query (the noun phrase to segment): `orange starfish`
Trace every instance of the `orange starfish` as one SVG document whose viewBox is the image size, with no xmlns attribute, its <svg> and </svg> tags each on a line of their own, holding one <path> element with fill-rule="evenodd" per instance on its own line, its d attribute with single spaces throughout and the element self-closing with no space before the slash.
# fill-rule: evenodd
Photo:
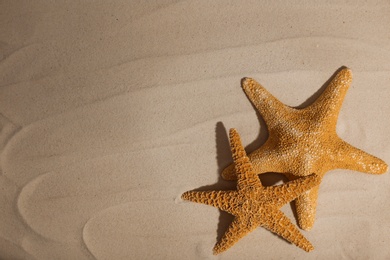
<svg viewBox="0 0 390 260">
<path fill-rule="evenodd" d="M 310 243 L 299 231 L 284 214 L 280 209 L 285 204 L 291 201 L 304 192 L 319 184 L 320 178 L 313 174 L 313 175 L 295 180 L 279 186 L 263 187 L 249 160 L 241 143 L 239 135 L 235 129 L 230 129 L 230 142 L 237 175 L 237 190 L 227 191 L 191 191 L 185 192 L 182 196 L 183 199 L 214 206 L 235 216 L 234 220 L 222 238 L 214 247 L 214 254 L 221 253 L 229 248 L 248 233 L 252 231 L 259 226 L 264 227 L 277 234 L 306 251 L 312 251 L 314 248 Z"/>
<path fill-rule="evenodd" d="M 285 174 L 290 180 L 309 175 L 314 172 L 322 178 L 327 171 L 338 168 L 354 170 L 374 174 L 383 174 L 389 169 L 384 161 L 348 144 L 339 137 L 336 132 L 336 125 L 339 112 L 346 93 L 352 80 L 351 70 L 343 67 L 332 80 L 320 97 L 311 105 L 303 109 L 297 109 L 284 105 L 253 79 L 247 78 L 243 81 L 243 89 L 249 98 L 264 118 L 269 132 L 268 140 L 257 150 L 248 155 L 256 173 L 275 172 Z M 319 185 L 297 198 L 296 203 L 299 227 L 309 230 L 314 224 Z M 236 180 L 236 175 L 233 163 L 222 172 L 222 178 L 229 180 Z"/>
</svg>

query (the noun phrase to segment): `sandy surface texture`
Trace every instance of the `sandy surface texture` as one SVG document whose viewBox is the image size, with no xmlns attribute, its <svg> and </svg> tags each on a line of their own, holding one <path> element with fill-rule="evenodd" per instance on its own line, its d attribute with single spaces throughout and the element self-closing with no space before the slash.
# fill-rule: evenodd
<svg viewBox="0 0 390 260">
<path fill-rule="evenodd" d="M 325 176 L 320 188 L 316 223 L 311 231 L 301 231 L 316 249 L 309 254 L 262 228 L 258 228 L 221 255 L 212 256 L 212 248 L 228 227 L 233 217 L 212 207 L 183 201 L 179 197 L 187 190 L 233 189 L 236 183 L 220 179 L 220 172 L 232 162 L 227 135 L 228 128 L 236 127 L 248 152 L 259 148 L 267 136 L 266 126 L 241 89 L 241 78 L 253 77 L 285 104 L 292 106 L 306 106 L 320 94 L 326 82 L 341 65 L 351 68 L 354 78 L 343 104 L 336 127 L 339 136 L 353 145 L 390 163 L 390 39 L 389 35 L 390 5 L 388 1 L 280 1 L 9 1 L 0 2 L 0 259 L 371 259 L 390 259 L 390 174 L 372 175 L 346 170 L 333 170 Z M 265 185 L 279 184 L 286 180 L 281 175 L 268 173 L 260 176 Z M 293 206 L 286 205 L 281 209 L 296 224 Z"/>
</svg>

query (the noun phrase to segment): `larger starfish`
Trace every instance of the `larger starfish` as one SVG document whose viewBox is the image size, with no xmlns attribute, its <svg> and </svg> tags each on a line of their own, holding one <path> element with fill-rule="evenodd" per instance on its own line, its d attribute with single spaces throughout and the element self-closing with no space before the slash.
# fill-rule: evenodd
<svg viewBox="0 0 390 260">
<path fill-rule="evenodd" d="M 185 192 L 182 196 L 183 199 L 214 206 L 235 216 L 234 220 L 222 238 L 214 247 L 214 254 L 220 253 L 228 249 L 241 238 L 259 226 L 264 227 L 277 234 L 306 251 L 310 251 L 314 248 L 310 243 L 299 231 L 284 214 L 280 209 L 285 204 L 291 201 L 299 195 L 311 188 L 319 184 L 319 176 L 313 175 L 295 180 L 279 186 L 263 187 L 249 160 L 241 143 L 240 138 L 235 129 L 230 129 L 230 143 L 238 179 L 237 184 L 237 190 L 227 191 L 191 191 Z"/>
<path fill-rule="evenodd" d="M 336 125 L 338 116 L 343 100 L 352 80 L 352 72 L 347 68 L 341 68 L 325 90 L 314 103 L 303 109 L 298 109 L 287 106 L 282 103 L 273 96 L 263 87 L 253 79 L 247 78 L 243 80 L 243 89 L 251 101 L 261 114 L 267 125 L 269 136 L 267 140 L 260 148 L 248 155 L 256 173 L 276 172 L 285 174 L 290 179 L 294 179 L 314 173 L 322 178 L 327 171 L 338 168 L 347 169 L 375 174 L 383 174 L 389 169 L 384 161 L 348 144 L 339 137 L 336 132 Z M 296 203 L 299 227 L 308 230 L 314 225 L 319 186 L 317 186 L 297 198 Z M 236 175 L 233 163 L 222 172 L 222 178 L 229 180 L 236 180 Z"/>
</svg>

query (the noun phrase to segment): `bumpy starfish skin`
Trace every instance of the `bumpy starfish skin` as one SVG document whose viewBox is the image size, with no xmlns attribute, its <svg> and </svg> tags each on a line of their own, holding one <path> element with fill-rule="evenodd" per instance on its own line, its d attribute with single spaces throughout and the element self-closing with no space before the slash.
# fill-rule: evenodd
<svg viewBox="0 0 390 260">
<path fill-rule="evenodd" d="M 312 251 L 314 248 L 310 243 L 299 231 L 284 214 L 280 209 L 285 204 L 291 201 L 304 192 L 319 184 L 320 178 L 315 174 L 295 180 L 279 186 L 263 187 L 249 160 L 241 143 L 239 135 L 235 129 L 230 129 L 230 140 L 234 163 L 237 174 L 237 190 L 231 191 L 190 191 L 186 192 L 182 195 L 182 199 L 214 206 L 235 216 L 234 220 L 222 238 L 214 247 L 214 254 L 220 253 L 226 250 L 232 246 L 241 238 L 259 226 L 261 226 L 277 234 L 306 251 Z"/>
<path fill-rule="evenodd" d="M 337 119 L 343 100 L 352 80 L 352 75 L 350 69 L 344 68 L 339 71 L 319 98 L 311 105 L 303 109 L 297 109 L 284 105 L 253 79 L 247 78 L 243 81 L 243 88 L 249 98 L 264 118 L 269 132 L 268 140 L 257 150 L 248 156 L 252 163 L 256 173 L 274 172 L 283 173 L 290 179 L 294 179 L 314 173 L 322 178 L 327 171 L 338 168 L 358 171 L 375 174 L 385 173 L 388 169 L 387 164 L 380 159 L 352 146 L 338 137 L 336 130 Z M 296 204 L 299 226 L 304 229 L 311 229 L 314 223 L 319 186 L 317 186 L 297 198 Z M 222 172 L 222 178 L 229 180 L 237 179 L 233 163 Z"/>
</svg>

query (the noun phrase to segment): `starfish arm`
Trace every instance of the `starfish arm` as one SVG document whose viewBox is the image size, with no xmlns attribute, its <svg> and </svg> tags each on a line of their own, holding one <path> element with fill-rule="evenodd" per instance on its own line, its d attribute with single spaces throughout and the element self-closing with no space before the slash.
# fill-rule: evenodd
<svg viewBox="0 0 390 260">
<path fill-rule="evenodd" d="M 302 229 L 306 230 L 310 230 L 313 226 L 315 221 L 316 213 L 317 201 L 318 197 L 319 185 L 314 187 L 310 190 L 304 193 L 297 197 L 295 201 L 296 209 L 298 220 L 298 224 Z"/>
<path fill-rule="evenodd" d="M 359 149 L 351 145 L 344 141 L 340 141 L 338 147 L 339 147 L 337 151 L 336 158 L 334 158 L 335 162 L 335 168 L 348 169 L 362 172 L 366 173 L 377 174 L 382 174 L 388 171 L 388 165 L 382 160 Z"/>
<path fill-rule="evenodd" d="M 209 205 L 220 209 L 234 215 L 236 211 L 238 205 L 237 198 L 237 191 L 188 191 L 182 194 L 182 199 L 198 203 Z"/>
<path fill-rule="evenodd" d="M 254 171 L 252 164 L 247 156 L 244 148 L 242 145 L 239 134 L 238 134 L 237 130 L 232 128 L 229 132 L 231 149 L 235 166 L 235 170 L 237 173 L 237 190 L 240 192 L 244 190 L 252 189 L 256 187 L 262 187 L 260 180 L 257 175 Z"/>
<path fill-rule="evenodd" d="M 280 121 L 280 118 L 284 118 L 287 115 L 290 108 L 285 105 L 276 98 L 257 82 L 250 78 L 245 78 L 242 83 L 243 88 L 246 94 L 250 100 L 255 106 L 262 116 L 265 121 L 267 125 L 269 130 L 273 128 L 273 126 L 278 125 Z"/>
<path fill-rule="evenodd" d="M 347 68 L 342 68 L 331 81 L 327 87 L 317 100 L 310 106 L 305 109 L 309 110 L 313 113 L 318 117 L 320 121 L 330 125 L 335 131 L 337 120 L 337 118 L 347 91 L 352 81 L 352 74 L 351 70 Z"/>
<path fill-rule="evenodd" d="M 312 245 L 300 232 L 295 225 L 292 224 L 290 220 L 286 217 L 284 213 L 279 210 L 270 214 L 269 218 L 265 219 L 261 225 L 272 232 L 273 232 L 299 247 L 308 252 L 314 249 Z"/>
<path fill-rule="evenodd" d="M 249 225 L 251 224 L 247 221 L 243 221 L 243 220 L 236 217 L 230 225 L 228 229 L 221 239 L 215 246 L 213 250 L 214 254 L 216 255 L 225 251 L 231 247 L 238 241 L 247 234 L 256 228 L 258 226 Z"/>
<path fill-rule="evenodd" d="M 320 184 L 321 178 L 317 175 L 313 174 L 308 176 L 303 177 L 290 181 L 285 184 L 277 186 L 271 186 L 265 188 L 274 195 L 275 205 L 279 208 L 296 198 L 303 193 Z"/>
<path fill-rule="evenodd" d="M 269 172 L 283 172 L 284 170 L 283 165 L 280 160 L 275 153 L 270 152 L 269 153 L 270 149 L 267 143 L 255 151 L 248 155 L 248 157 L 256 174 L 259 174 Z M 221 174 L 223 179 L 228 180 L 237 180 L 237 174 L 235 168 L 235 164 L 233 163 L 224 169 Z"/>
</svg>

